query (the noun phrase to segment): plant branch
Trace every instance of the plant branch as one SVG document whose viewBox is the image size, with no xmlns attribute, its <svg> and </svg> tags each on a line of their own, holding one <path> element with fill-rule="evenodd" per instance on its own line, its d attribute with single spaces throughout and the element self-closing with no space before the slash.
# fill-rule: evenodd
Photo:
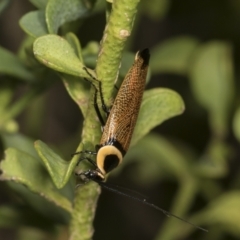
<svg viewBox="0 0 240 240">
<path fill-rule="evenodd" d="M 117 78 L 123 49 L 126 41 L 130 34 L 132 29 L 137 7 L 139 0 L 114 0 L 112 6 L 112 10 L 105 29 L 100 52 L 98 58 L 96 69 L 98 79 L 102 81 L 102 86 L 104 98 L 107 105 L 110 105 L 112 100 L 112 91 L 114 84 L 114 82 Z M 92 224 L 94 217 L 97 202 L 100 192 L 100 187 L 95 183 L 89 183 L 80 187 L 76 192 L 74 207 L 71 224 L 70 225 L 70 240 L 87 240 L 92 239 L 93 229 Z M 82 137 L 82 141 L 86 150 L 86 144 L 94 145 L 98 144 L 101 136 L 100 122 L 96 121 L 97 117 L 91 102 L 89 106 L 86 119 L 85 119 Z M 90 93 L 93 100 L 94 90 L 92 87 Z"/>
<path fill-rule="evenodd" d="M 137 7 L 140 0 L 114 0 L 112 6 L 112 11 L 108 19 L 108 22 L 105 28 L 104 34 L 101 42 L 101 46 L 96 67 L 96 71 L 98 79 L 102 81 L 102 87 L 105 100 L 106 103 L 109 107 L 112 103 L 112 92 L 114 84 L 117 80 L 123 51 L 126 41 L 131 34 L 136 13 L 137 13 Z"/>
</svg>

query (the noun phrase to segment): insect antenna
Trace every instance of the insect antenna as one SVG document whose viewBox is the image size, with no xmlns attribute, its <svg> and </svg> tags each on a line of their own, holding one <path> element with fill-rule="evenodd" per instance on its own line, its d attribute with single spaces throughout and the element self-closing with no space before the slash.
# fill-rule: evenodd
<svg viewBox="0 0 240 240">
<path fill-rule="evenodd" d="M 161 212 L 167 216 L 168 217 L 173 217 L 190 225 L 196 228 L 205 232 L 208 232 L 208 230 L 199 226 L 196 225 L 186 220 L 171 213 L 159 207 L 152 203 L 148 202 L 145 198 L 143 199 L 130 195 L 124 192 L 118 190 L 114 188 L 113 188 L 104 182 L 99 181 L 95 179 L 93 181 L 97 182 L 100 186 L 108 190 L 109 191 L 113 192 L 119 195 L 126 197 L 130 199 L 138 202 L 153 208 Z M 119 187 L 123 189 L 125 188 Z"/>
<path fill-rule="evenodd" d="M 104 182 L 100 182 L 107 186 L 108 188 L 112 188 L 116 191 L 120 190 L 118 191 L 121 192 L 121 190 L 124 191 L 126 191 L 123 193 L 128 194 L 128 193 L 125 192 L 127 192 L 128 192 L 132 194 L 134 194 L 134 196 L 130 195 L 128 196 L 137 197 L 141 197 L 145 199 L 147 198 L 147 196 L 132 189 L 131 189 L 121 186 L 113 184 L 110 184 L 108 181 L 107 183 L 105 182 L 103 183 Z"/>
</svg>

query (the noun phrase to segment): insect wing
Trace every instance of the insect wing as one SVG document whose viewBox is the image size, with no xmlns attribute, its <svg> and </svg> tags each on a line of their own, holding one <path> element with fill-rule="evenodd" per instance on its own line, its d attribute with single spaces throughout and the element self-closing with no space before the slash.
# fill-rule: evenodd
<svg viewBox="0 0 240 240">
<path fill-rule="evenodd" d="M 140 107 L 146 80 L 149 58 L 150 57 L 148 49 L 142 51 L 137 53 L 133 66 L 132 66 L 124 79 L 116 97 L 114 103 L 112 107 L 105 126 L 100 143 L 101 146 L 106 145 L 117 142 L 122 149 L 123 155 L 125 154 L 129 147 L 132 136 L 137 119 Z"/>
</svg>

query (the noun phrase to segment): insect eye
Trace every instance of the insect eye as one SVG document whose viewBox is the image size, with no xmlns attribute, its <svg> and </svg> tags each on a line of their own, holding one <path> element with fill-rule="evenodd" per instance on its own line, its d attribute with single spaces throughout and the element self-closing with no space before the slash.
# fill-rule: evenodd
<svg viewBox="0 0 240 240">
<path fill-rule="evenodd" d="M 118 166 L 120 161 L 117 155 L 113 154 L 109 155 L 108 154 L 105 158 L 104 163 L 104 169 L 106 172 L 107 173 L 114 169 L 114 168 Z"/>
</svg>

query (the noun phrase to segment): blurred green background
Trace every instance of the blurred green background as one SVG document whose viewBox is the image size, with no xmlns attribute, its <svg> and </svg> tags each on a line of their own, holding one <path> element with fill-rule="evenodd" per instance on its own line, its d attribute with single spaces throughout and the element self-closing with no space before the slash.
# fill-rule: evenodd
<svg viewBox="0 0 240 240">
<path fill-rule="evenodd" d="M 172 1 L 168 0 L 141 0 L 132 34 L 127 44 L 127 50 L 134 53 L 138 50 L 149 47 L 151 54 L 151 79 L 146 88 L 162 87 L 174 90 L 182 97 L 185 104 L 185 110 L 183 114 L 167 121 L 153 129 L 149 134 L 130 149 L 121 167 L 112 173 L 107 181 L 111 183 L 133 189 L 147 196 L 149 201 L 171 212 L 208 229 L 209 233 L 202 232 L 145 206 L 107 191 L 103 190 L 99 200 L 94 226 L 95 230 L 93 239 L 99 240 L 138 239 L 144 240 L 155 239 L 204 239 L 229 240 L 240 239 L 240 153 L 239 149 L 240 133 L 239 75 L 238 67 L 240 58 L 240 2 L 231 0 Z M 39 92 L 28 97 L 22 104 L 19 100 L 23 95 L 27 96 L 32 76 L 25 72 L 15 71 L 15 65 L 5 68 L 4 64 L 5 58 L 1 49 L 0 56 L 0 103 L 1 159 L 4 159 L 4 150 L 10 146 L 27 145 L 28 139 L 36 140 L 40 139 L 47 143 L 65 159 L 70 159 L 71 153 L 75 152 L 80 140 L 83 118 L 78 107 L 68 94 L 62 82 L 51 72 L 45 75 L 46 81 L 37 88 Z M 0 181 L 0 239 L 8 240 L 47 239 L 67 240 L 69 215 L 61 209 L 33 194 L 22 185 Z M 31 3 L 40 2 L 44 5 L 46 1 L 2 1 L 0 3 L 0 46 L 17 55 L 33 61 L 29 56 L 33 53 L 23 50 L 26 43 L 25 33 L 18 24 L 25 13 L 38 9 Z M 78 25 L 75 32 L 80 40 L 83 48 L 91 41 L 100 42 L 105 25 L 105 6 L 97 3 L 97 10 Z M 16 102 L 20 104 L 13 119 L 5 120 L 11 105 Z M 65 196 L 72 200 L 74 193 L 65 189 Z M 24 62 L 33 66 L 35 62 Z M 89 60 L 90 65 L 95 61 Z"/>
</svg>

